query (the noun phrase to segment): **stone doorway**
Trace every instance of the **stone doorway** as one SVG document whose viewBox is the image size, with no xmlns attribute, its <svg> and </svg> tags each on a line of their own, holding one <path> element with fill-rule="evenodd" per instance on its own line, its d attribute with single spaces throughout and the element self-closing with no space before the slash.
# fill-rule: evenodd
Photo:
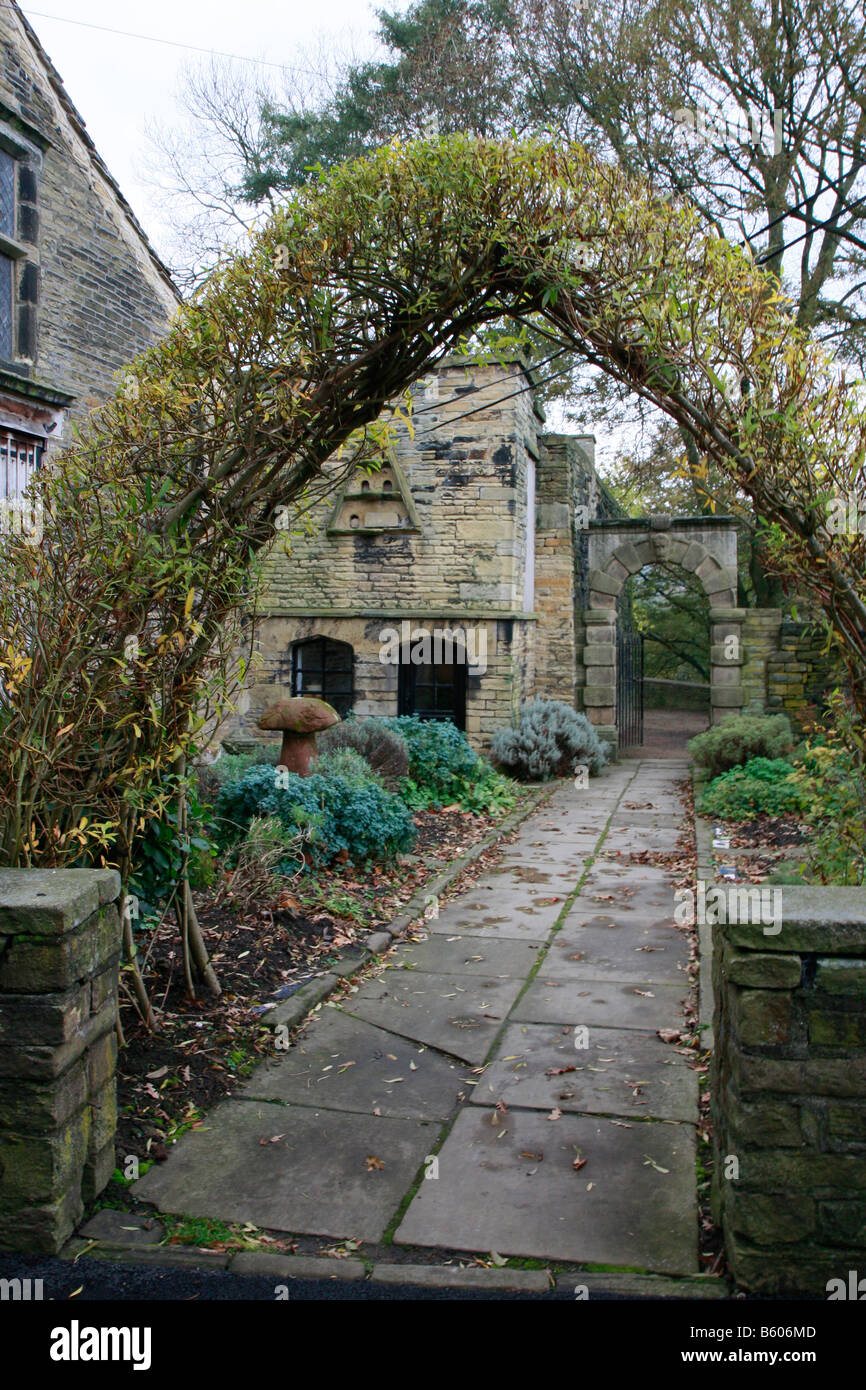
<svg viewBox="0 0 866 1390">
<path fill-rule="evenodd" d="M 588 563 L 589 605 L 578 618 L 583 627 L 583 703 L 587 714 L 601 736 L 618 752 L 619 738 L 616 716 L 617 666 L 617 601 L 627 580 L 647 565 L 657 563 L 676 564 L 698 577 L 710 604 L 710 689 L 711 723 L 719 723 L 727 714 L 739 712 L 744 702 L 742 683 L 744 609 L 737 608 L 737 535 L 734 521 L 728 517 L 653 518 L 597 520 L 589 522 Z"/>
</svg>

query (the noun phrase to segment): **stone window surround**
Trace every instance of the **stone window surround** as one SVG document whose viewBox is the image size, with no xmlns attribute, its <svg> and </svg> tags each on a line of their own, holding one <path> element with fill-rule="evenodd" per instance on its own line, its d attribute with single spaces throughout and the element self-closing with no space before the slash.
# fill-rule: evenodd
<svg viewBox="0 0 866 1390">
<path fill-rule="evenodd" d="M 0 148 L 16 160 L 16 237 L 0 234 L 0 255 L 22 265 L 13 279 L 13 357 L 0 365 L 18 372 L 28 372 L 35 361 L 37 337 L 36 313 L 38 298 L 38 216 L 35 191 L 32 197 L 21 197 L 21 170 L 29 170 L 37 180 L 42 167 L 44 150 L 50 145 L 45 137 L 8 107 L 0 103 Z M 32 267 L 33 274 L 26 276 L 27 267 Z"/>
</svg>

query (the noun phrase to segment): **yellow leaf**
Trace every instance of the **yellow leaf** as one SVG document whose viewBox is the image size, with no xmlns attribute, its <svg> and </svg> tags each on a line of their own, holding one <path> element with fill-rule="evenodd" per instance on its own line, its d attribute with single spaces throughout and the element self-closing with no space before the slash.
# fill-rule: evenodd
<svg viewBox="0 0 866 1390">
<path fill-rule="evenodd" d="M 195 597 L 195 589 L 190 589 L 186 598 L 184 608 L 185 616 L 188 618 L 192 610 Z"/>
</svg>

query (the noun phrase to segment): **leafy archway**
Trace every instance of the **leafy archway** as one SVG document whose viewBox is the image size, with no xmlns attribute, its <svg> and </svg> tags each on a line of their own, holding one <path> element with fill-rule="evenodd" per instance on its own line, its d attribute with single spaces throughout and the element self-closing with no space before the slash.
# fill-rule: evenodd
<svg viewBox="0 0 866 1390">
<path fill-rule="evenodd" d="M 866 714 L 866 537 L 823 531 L 828 497 L 857 495 L 862 489 L 866 419 L 851 389 L 795 325 L 773 282 L 726 242 L 704 236 L 694 216 L 575 147 L 451 138 L 383 149 L 300 191 L 177 315 L 167 338 L 133 363 L 115 399 L 97 413 L 55 470 L 37 482 L 45 534 L 7 537 L 0 615 L 0 863 L 63 865 L 102 855 L 128 870 L 130 842 L 139 827 L 170 804 L 209 703 L 223 698 L 236 632 L 231 619 L 250 603 L 250 563 L 316 484 L 324 461 L 343 448 L 348 468 L 382 442 L 382 414 L 429 365 L 482 325 L 509 320 L 596 364 L 687 427 L 713 463 L 744 489 L 768 525 L 776 563 L 823 606 L 847 655 L 857 707 Z"/>
</svg>

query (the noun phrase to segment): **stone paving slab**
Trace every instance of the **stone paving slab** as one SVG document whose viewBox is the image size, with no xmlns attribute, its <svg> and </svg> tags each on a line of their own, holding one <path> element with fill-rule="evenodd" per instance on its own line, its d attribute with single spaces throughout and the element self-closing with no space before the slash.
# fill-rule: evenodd
<svg viewBox="0 0 866 1390">
<path fill-rule="evenodd" d="M 510 1023 L 481 1081 L 472 1088 L 472 1103 L 489 1107 L 501 1099 L 510 1109 L 538 1109 L 550 1113 L 556 1106 L 565 1112 L 612 1115 L 639 1120 L 654 1118 L 693 1122 L 697 1112 L 698 1078 L 681 1056 L 652 1033 L 594 1027 L 589 1030 L 588 1047 L 576 1049 L 573 1027 Z"/>
<path fill-rule="evenodd" d="M 537 1111 L 511 1110 L 500 1124 L 496 1111 L 473 1106 L 461 1113 L 438 1156 L 438 1179 L 422 1182 L 395 1235 L 395 1243 L 634 1267 L 672 1274 L 697 1273 L 697 1207 L 694 1175 L 695 1139 L 693 1126 L 660 1122 L 618 1126 L 608 1119 L 566 1115 L 551 1123 Z M 586 1166 L 575 1172 L 574 1159 L 587 1158 Z"/>
<path fill-rule="evenodd" d="M 345 1012 L 412 1039 L 428 1044 L 465 1061 L 478 1064 L 484 1060 L 498 1031 L 524 985 L 524 980 L 508 978 L 481 978 L 422 972 L 389 972 L 363 985 L 342 1004 Z"/>
<path fill-rule="evenodd" d="M 638 973 L 652 983 L 682 984 L 686 989 L 687 981 L 684 973 L 689 962 L 688 942 L 684 933 L 664 920 L 647 922 L 644 917 L 634 917 L 624 929 L 621 921 L 613 922 L 600 915 L 581 922 L 569 918 L 554 938 L 544 960 L 540 975 L 555 980 L 605 979 L 629 981 Z"/>
<path fill-rule="evenodd" d="M 665 890 L 672 901 L 673 896 L 668 873 L 660 867 L 639 863 L 633 863 L 616 857 L 604 858 L 598 857 L 582 883 L 582 893 L 631 890 Z"/>
<path fill-rule="evenodd" d="M 637 884 L 629 885 L 618 885 L 614 879 L 582 884 L 579 897 L 575 901 L 574 907 L 589 909 L 596 913 L 611 908 L 617 912 L 635 911 L 654 918 L 665 912 L 672 919 L 674 907 L 673 895 L 669 885 L 650 886 Z"/>
<path fill-rule="evenodd" d="M 430 933 L 426 938 L 403 942 L 394 949 L 390 962 L 394 968 L 408 968 L 415 971 L 495 978 L 509 978 L 526 979 L 539 962 L 543 948 L 541 943 L 511 939 L 496 939 L 489 937 L 480 940 L 476 937 L 454 939 Z"/>
<path fill-rule="evenodd" d="M 594 1025 L 618 1028 L 654 1031 L 659 1028 L 675 1026 L 682 1016 L 681 1000 L 687 995 L 687 980 L 677 987 L 655 983 L 639 977 L 629 982 L 602 979 L 572 982 L 559 982 L 539 975 L 530 985 L 512 1013 L 513 1020 L 524 1022 Z"/>
<path fill-rule="evenodd" d="M 684 819 L 682 813 L 676 814 L 665 814 L 658 812 L 645 810 L 645 811 L 631 811 L 622 813 L 616 812 L 611 821 L 611 832 L 628 827 L 647 827 L 651 829 L 676 829 L 684 827 Z"/>
<path fill-rule="evenodd" d="M 341 1110 L 400 1117 L 445 1120 L 453 1112 L 466 1068 L 433 1050 L 345 1014 L 333 1007 L 318 1013 L 289 1051 L 259 1065 L 239 1096 Z"/>
<path fill-rule="evenodd" d="M 624 858 L 633 853 L 639 853 L 646 850 L 656 853 L 668 853 L 676 848 L 680 833 L 680 829 L 668 828 L 655 828 L 643 826 L 632 828 L 626 831 L 610 831 L 605 839 L 601 856 L 602 860 L 615 857 L 618 850 Z"/>
<path fill-rule="evenodd" d="M 155 1166 L 131 1188 L 136 1197 L 158 1204 L 162 1210 L 232 1222 L 251 1222 L 263 1228 L 377 1242 L 441 1132 L 438 1123 L 269 1104 L 232 1099 L 216 1106 L 200 1129 L 188 1131 L 167 1163 Z M 382 1162 L 382 1169 L 367 1163 L 372 1158 Z"/>
<path fill-rule="evenodd" d="M 435 934 L 476 933 L 539 941 L 546 939 L 564 906 L 568 895 L 565 891 L 551 892 L 538 887 L 531 894 L 524 888 L 518 896 L 512 890 L 497 886 L 479 889 L 464 894 L 440 910 L 439 916 L 428 923 L 429 929 Z"/>
<path fill-rule="evenodd" d="M 697 1077 L 653 1032 L 681 1023 L 687 941 L 673 926 L 673 886 L 662 866 L 631 863 L 629 852 L 671 842 L 679 825 L 678 778 L 638 763 L 603 774 L 585 792 L 566 783 L 523 824 L 496 867 L 445 907 L 417 939 L 395 946 L 386 969 L 310 1021 L 293 1048 L 261 1067 L 236 1097 L 219 1106 L 136 1185 L 136 1193 L 166 1210 L 326 1237 L 380 1240 L 441 1136 L 443 1119 L 457 1117 L 439 1156 L 439 1179 L 421 1182 L 397 1234 L 398 1243 L 648 1268 L 663 1274 L 692 1274 L 697 1265 L 694 1154 Z M 481 1077 L 465 1077 L 466 1066 L 482 1063 L 495 1043 L 497 1056 Z M 589 1027 L 589 1049 L 574 1048 L 574 1027 Z M 497 1088 L 509 1110 L 503 1115 L 491 1106 Z M 572 1165 L 576 1155 L 589 1159 L 578 1173 Z M 460 1089 L 472 1102 L 456 1111 Z"/>
</svg>

